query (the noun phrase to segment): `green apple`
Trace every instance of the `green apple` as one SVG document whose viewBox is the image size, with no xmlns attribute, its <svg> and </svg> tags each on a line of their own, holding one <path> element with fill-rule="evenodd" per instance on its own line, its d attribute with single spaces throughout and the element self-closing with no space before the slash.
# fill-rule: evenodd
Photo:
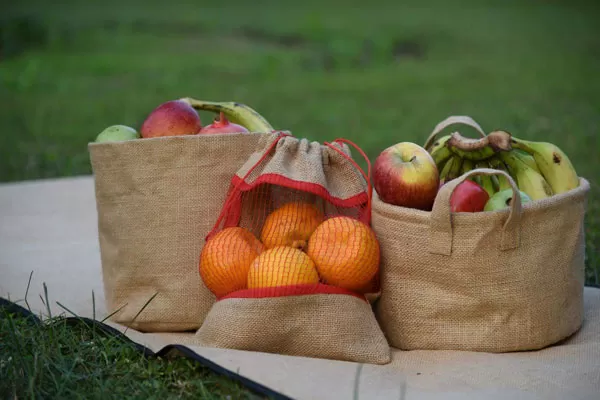
<svg viewBox="0 0 600 400">
<path fill-rule="evenodd" d="M 493 211 L 505 208 L 510 206 L 512 201 L 513 195 L 513 190 L 509 188 L 500 191 L 491 196 L 484 206 L 484 211 Z M 530 197 L 526 193 L 519 191 L 520 196 L 521 200 L 521 204 L 532 201 Z"/>
<path fill-rule="evenodd" d="M 140 138 L 139 133 L 135 129 L 128 126 L 122 125 L 115 125 L 108 127 L 104 130 L 96 137 L 95 141 L 98 142 L 121 141 L 127 140 L 131 140 Z"/>
</svg>

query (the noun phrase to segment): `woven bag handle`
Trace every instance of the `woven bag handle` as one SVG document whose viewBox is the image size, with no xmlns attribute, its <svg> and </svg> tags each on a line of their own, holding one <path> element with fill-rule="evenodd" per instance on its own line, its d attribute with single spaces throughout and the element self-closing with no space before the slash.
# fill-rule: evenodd
<svg viewBox="0 0 600 400">
<path fill-rule="evenodd" d="M 427 149 L 432 145 L 436 138 L 436 137 L 441 131 L 449 126 L 456 124 L 460 124 L 470 126 L 476 129 L 476 130 L 480 135 L 481 137 L 485 137 L 486 135 L 481 126 L 470 117 L 468 116 L 450 116 L 436 125 L 432 132 L 427 139 L 423 147 Z"/>
<path fill-rule="evenodd" d="M 430 252 L 438 254 L 450 255 L 452 251 L 453 238 L 452 219 L 452 213 L 450 210 L 450 198 L 455 188 L 462 182 L 471 176 L 480 175 L 503 175 L 508 181 L 513 191 L 513 198 L 508 216 L 502 228 L 502 233 L 500 247 L 501 250 L 507 250 L 519 247 L 520 233 L 520 225 L 522 210 L 522 206 L 518 188 L 515 182 L 510 175 L 503 171 L 487 168 L 478 168 L 470 171 L 457 178 L 450 181 L 442 186 L 436 198 L 432 209 L 430 221 Z"/>
</svg>

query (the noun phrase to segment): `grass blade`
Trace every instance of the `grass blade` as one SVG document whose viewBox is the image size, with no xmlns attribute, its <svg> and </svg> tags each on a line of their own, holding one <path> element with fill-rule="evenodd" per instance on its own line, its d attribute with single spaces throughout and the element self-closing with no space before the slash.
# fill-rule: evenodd
<svg viewBox="0 0 600 400">
<path fill-rule="evenodd" d="M 49 318 L 52 318 L 52 314 L 48 297 L 48 293 L 47 286 L 45 282 L 43 282 L 43 286 L 45 299 L 46 300 L 45 303 L 47 310 Z"/>
<path fill-rule="evenodd" d="M 111 317 L 123 309 L 129 303 L 126 303 L 120 307 L 116 310 L 108 315 L 99 322 L 103 323 Z"/>
<path fill-rule="evenodd" d="M 29 311 L 32 312 L 30 305 L 28 301 L 28 295 L 32 278 L 33 272 L 33 270 L 32 270 L 29 276 L 28 282 L 25 295 L 24 301 Z"/>
<path fill-rule="evenodd" d="M 65 310 L 80 321 L 88 328 L 90 328 L 88 324 L 79 316 L 62 304 L 60 302 L 56 301 L 56 304 Z"/>
<path fill-rule="evenodd" d="M 149 299 L 138 312 L 134 317 L 131 322 L 135 322 L 135 321 L 137 318 L 151 302 L 158 294 L 158 292 L 154 293 Z M 125 329 L 124 333 L 126 333 L 129 328 L 129 326 Z"/>
</svg>

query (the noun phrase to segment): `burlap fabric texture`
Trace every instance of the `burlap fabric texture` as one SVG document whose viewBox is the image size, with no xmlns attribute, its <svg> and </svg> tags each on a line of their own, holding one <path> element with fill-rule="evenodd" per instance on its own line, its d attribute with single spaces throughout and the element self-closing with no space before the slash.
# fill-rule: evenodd
<svg viewBox="0 0 600 400">
<path fill-rule="evenodd" d="M 450 213 L 449 199 L 456 186 L 466 178 L 480 174 L 503 174 L 516 191 L 516 184 L 506 172 L 489 169 L 475 169 L 442 186 L 430 212 L 384 204 L 374 193 L 372 225 L 380 240 L 382 252 L 381 271 L 381 295 L 375 313 L 391 346 L 404 350 L 423 349 L 438 349 L 501 352 L 539 349 L 558 342 L 576 332 L 581 327 L 583 316 L 584 260 L 585 249 L 584 220 L 589 183 L 581 177 L 579 188 L 531 203 L 512 202 L 511 208 L 482 213 Z"/>
<path fill-rule="evenodd" d="M 214 305 L 194 338 L 199 346 L 235 349 L 378 364 L 391 362 L 390 348 L 377 322 L 369 301 L 364 295 L 330 285 L 320 283 L 239 290 L 221 298 Z M 348 148 L 343 142 L 324 144 L 290 136 L 282 136 L 275 141 L 263 140 L 264 148 L 252 154 L 233 179 L 228 202 L 208 239 L 224 228 L 235 226 L 246 227 L 258 237 L 266 216 L 282 205 L 291 201 L 308 202 L 319 206 L 329 218 L 345 214 L 370 225 L 370 186 L 353 161 Z"/>
<path fill-rule="evenodd" d="M 223 299 L 216 302 L 196 336 L 196 344 L 207 347 L 225 348 L 347 361 L 375 364 L 388 364 L 391 360 L 391 352 L 388 344 L 378 325 L 371 307 L 366 299 L 343 291 L 331 292 L 331 287 L 324 285 L 320 288 L 309 288 L 305 293 L 289 294 L 282 292 L 274 292 L 264 297 L 256 297 L 256 292 L 249 297 Z"/>
<path fill-rule="evenodd" d="M 122 142 L 90 143 L 88 147 L 94 175 L 99 237 L 106 306 L 109 313 L 117 312 L 110 318 L 116 322 L 143 332 L 172 332 L 198 329 L 214 301 L 214 296 L 203 284 L 198 275 L 198 258 L 206 235 L 212 227 L 223 206 L 231 179 L 256 148 L 262 137 L 277 137 L 276 133 L 245 133 L 149 138 Z"/>
</svg>

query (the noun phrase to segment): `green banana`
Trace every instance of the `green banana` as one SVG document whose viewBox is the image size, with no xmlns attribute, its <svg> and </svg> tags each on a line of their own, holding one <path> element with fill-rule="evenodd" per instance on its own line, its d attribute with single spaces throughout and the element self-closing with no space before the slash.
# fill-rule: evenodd
<svg viewBox="0 0 600 400">
<path fill-rule="evenodd" d="M 489 161 L 490 160 L 485 160 L 487 161 L 479 161 L 475 162 L 474 168 L 478 169 L 485 168 L 491 168 Z"/>
<path fill-rule="evenodd" d="M 450 134 L 436 140 L 431 144 L 429 144 L 424 148 L 431 154 L 436 151 L 440 148 L 445 146 L 445 144 L 450 137 Z"/>
<path fill-rule="evenodd" d="M 481 175 L 476 177 L 479 178 L 476 182 L 487 192 L 490 197 L 498 191 L 492 180 L 495 176 Z M 484 161 L 479 161 L 474 164 L 474 168 L 478 169 L 483 168 L 490 168 L 489 163 Z"/>
<path fill-rule="evenodd" d="M 463 159 L 456 155 L 453 155 L 446 163 L 443 168 L 440 174 L 440 182 L 447 182 L 460 176 L 461 167 L 462 165 Z"/>
<path fill-rule="evenodd" d="M 537 172 L 522 161 L 511 152 L 501 152 L 499 155 L 503 162 L 507 165 L 511 175 L 516 181 L 518 188 L 529 196 L 533 200 L 541 199 L 552 196 L 554 194 L 551 187 L 541 174 Z"/>
<path fill-rule="evenodd" d="M 445 163 L 441 169 L 439 174 L 440 182 L 447 182 L 446 177 L 451 167 L 454 162 L 455 158 L 453 155 L 449 160 L 445 162 Z"/>
<path fill-rule="evenodd" d="M 189 97 L 179 99 L 189 104 L 195 109 L 200 110 L 211 111 L 217 113 L 223 112 L 230 121 L 241 125 L 245 127 L 251 132 L 272 132 L 274 129 L 266 119 L 256 111 L 247 105 L 235 102 L 218 102 L 197 100 Z"/>
<path fill-rule="evenodd" d="M 445 168 L 446 164 L 452 160 L 452 156 L 446 160 L 441 161 L 439 164 L 435 164 L 438 166 L 438 171 L 441 175 L 441 171 Z"/>
<path fill-rule="evenodd" d="M 506 172 L 510 174 L 510 172 L 508 168 L 498 156 L 496 156 L 489 159 L 488 162 L 492 169 L 500 170 Z M 497 183 L 497 191 L 501 191 L 507 189 L 511 189 L 509 181 L 504 176 L 498 175 L 494 177 Z M 512 175 L 510 176 L 514 179 Z"/>
<path fill-rule="evenodd" d="M 468 172 L 475 168 L 475 163 L 473 160 L 467 159 L 463 159 L 463 161 L 461 167 L 460 175 L 463 175 Z M 470 178 L 471 181 L 473 177 Z"/>
<path fill-rule="evenodd" d="M 494 191 L 494 193 L 500 191 L 500 185 L 498 176 L 494 175 L 490 177 L 491 179 Z M 506 179 L 507 178 L 503 177 L 506 182 L 506 183 L 509 187 L 510 185 Z"/>
<path fill-rule="evenodd" d="M 449 180 L 457 178 L 461 175 L 461 169 L 464 159 L 458 157 L 457 156 L 447 176 Z"/>
<path fill-rule="evenodd" d="M 448 140 L 450 136 L 442 138 L 434 143 L 429 151 L 439 171 L 441 171 L 445 163 L 449 160 L 453 153 L 451 152 L 449 148 L 445 146 L 446 141 Z"/>
<path fill-rule="evenodd" d="M 492 179 L 491 178 L 493 177 L 484 175 L 479 177 L 481 182 L 480 185 L 487 192 L 490 197 L 494 195 L 497 191 L 494 186 Z"/>
<path fill-rule="evenodd" d="M 576 171 L 567 155 L 557 146 L 551 143 L 545 142 L 536 142 L 519 139 L 512 137 L 511 144 L 513 148 L 520 149 L 530 154 L 534 159 L 541 174 L 545 179 L 555 194 L 562 193 L 573 189 L 579 186 L 579 178 Z"/>
</svg>

